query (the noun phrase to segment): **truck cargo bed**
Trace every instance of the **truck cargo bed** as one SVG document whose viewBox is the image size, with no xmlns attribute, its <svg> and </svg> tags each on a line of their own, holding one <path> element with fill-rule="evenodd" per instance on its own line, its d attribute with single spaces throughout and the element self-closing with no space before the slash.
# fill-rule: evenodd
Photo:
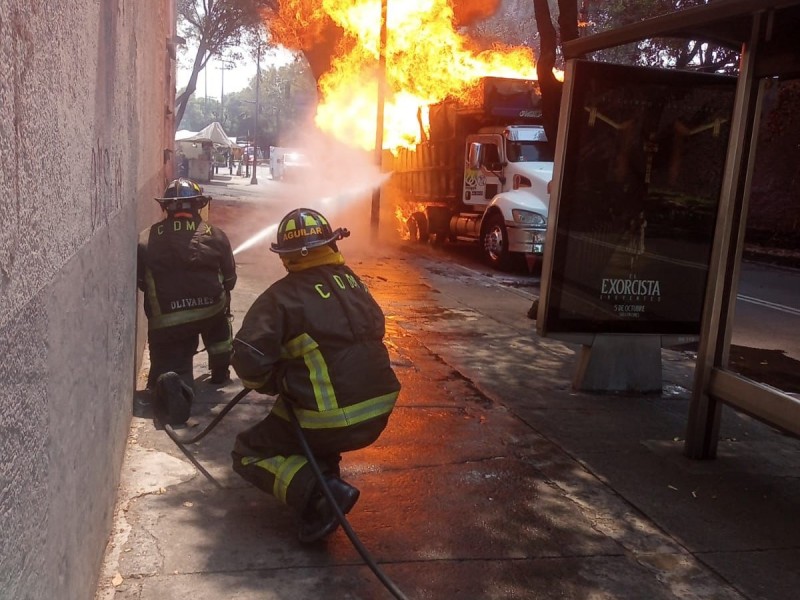
<svg viewBox="0 0 800 600">
<path fill-rule="evenodd" d="M 396 185 L 406 195 L 406 199 L 425 203 L 438 202 L 452 205 L 461 201 L 464 161 L 461 147 L 462 141 L 452 139 L 446 141 L 424 142 L 417 145 L 415 149 L 401 148 L 395 160 L 394 176 Z"/>
</svg>

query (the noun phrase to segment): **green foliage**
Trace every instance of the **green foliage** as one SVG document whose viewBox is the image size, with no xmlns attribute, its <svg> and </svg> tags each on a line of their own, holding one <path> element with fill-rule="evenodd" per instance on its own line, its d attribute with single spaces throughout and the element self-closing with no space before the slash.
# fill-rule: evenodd
<svg viewBox="0 0 800 600">
<path fill-rule="evenodd" d="M 258 143 L 261 148 L 271 145 L 285 145 L 290 135 L 300 130 L 314 115 L 317 99 L 316 83 L 305 60 L 299 59 L 284 66 L 262 68 L 259 89 Z M 215 98 L 192 97 L 187 104 L 186 110 L 178 129 L 197 131 L 217 120 L 229 136 L 250 138 L 256 125 L 255 114 L 255 75 L 246 89 L 225 96 L 223 105 Z"/>
<path fill-rule="evenodd" d="M 199 131 L 214 121 L 219 121 L 228 134 L 228 130 L 219 118 L 221 113 L 219 100 L 215 98 L 206 98 L 193 95 L 188 102 L 182 119 L 177 129 L 182 130 Z"/>
</svg>

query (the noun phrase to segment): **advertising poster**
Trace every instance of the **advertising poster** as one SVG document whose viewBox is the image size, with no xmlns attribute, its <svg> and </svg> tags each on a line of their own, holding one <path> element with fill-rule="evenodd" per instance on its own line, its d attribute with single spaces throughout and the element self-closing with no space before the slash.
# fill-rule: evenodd
<svg viewBox="0 0 800 600">
<path fill-rule="evenodd" d="M 546 332 L 698 334 L 730 128 L 735 90 L 735 78 L 689 72 L 576 61 L 568 132 L 566 138 L 546 324 Z"/>
</svg>

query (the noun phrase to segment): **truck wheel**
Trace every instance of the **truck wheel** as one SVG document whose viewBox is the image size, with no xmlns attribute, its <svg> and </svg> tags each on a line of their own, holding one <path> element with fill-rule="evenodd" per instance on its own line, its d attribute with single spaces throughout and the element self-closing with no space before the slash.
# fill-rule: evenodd
<svg viewBox="0 0 800 600">
<path fill-rule="evenodd" d="M 489 265 L 499 270 L 508 270 L 511 266 L 512 258 L 508 248 L 508 239 L 507 230 L 502 216 L 498 214 L 493 214 L 488 217 L 482 234 L 483 250 L 484 258 Z"/>
<path fill-rule="evenodd" d="M 406 222 L 406 224 L 409 234 L 409 238 L 412 243 L 425 243 L 429 240 L 428 224 L 426 216 L 420 212 L 412 214 Z"/>
</svg>

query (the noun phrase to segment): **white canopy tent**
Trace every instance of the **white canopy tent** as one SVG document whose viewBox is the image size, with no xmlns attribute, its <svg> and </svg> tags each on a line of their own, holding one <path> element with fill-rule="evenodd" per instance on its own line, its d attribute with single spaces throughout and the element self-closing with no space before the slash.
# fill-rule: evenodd
<svg viewBox="0 0 800 600">
<path fill-rule="evenodd" d="M 214 153 L 224 151 L 227 156 L 228 151 L 241 148 L 229 138 L 218 121 L 213 122 L 198 132 L 183 130 L 176 131 L 175 142 L 179 158 L 188 161 L 183 172 L 191 179 L 200 182 L 205 182 L 211 179 L 214 168 Z"/>
<path fill-rule="evenodd" d="M 219 122 L 213 122 L 198 132 L 193 132 L 186 130 L 180 130 L 176 132 L 175 139 L 176 142 L 206 143 L 211 143 L 222 146 L 229 147 L 238 147 L 226 134 Z"/>
</svg>

